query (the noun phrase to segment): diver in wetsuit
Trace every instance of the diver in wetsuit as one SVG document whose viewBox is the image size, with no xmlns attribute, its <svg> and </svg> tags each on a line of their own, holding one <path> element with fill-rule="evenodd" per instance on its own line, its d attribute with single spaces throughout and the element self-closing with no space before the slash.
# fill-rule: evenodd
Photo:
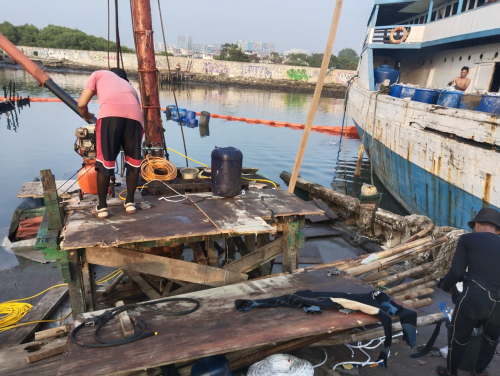
<svg viewBox="0 0 500 376">
<path fill-rule="evenodd" d="M 488 374 L 485 370 L 494 356 L 500 336 L 500 212 L 490 208 L 482 208 L 474 220 L 468 223 L 474 232 L 460 236 L 450 270 L 441 282 L 441 288 L 446 292 L 450 292 L 457 282 L 463 281 L 463 290 L 458 297 L 451 323 L 451 333 L 448 345 L 447 367 L 440 366 L 436 369 L 439 375 L 457 375 L 457 368 L 464 355 L 473 330 L 477 327 L 482 327 L 482 340 L 481 347 L 475 367 L 471 374 L 475 376 L 487 376 Z"/>
</svg>

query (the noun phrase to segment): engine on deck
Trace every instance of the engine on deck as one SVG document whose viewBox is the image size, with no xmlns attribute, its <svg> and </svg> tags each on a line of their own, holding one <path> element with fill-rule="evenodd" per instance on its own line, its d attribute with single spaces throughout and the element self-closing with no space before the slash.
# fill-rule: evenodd
<svg viewBox="0 0 500 376">
<path fill-rule="evenodd" d="M 85 159 L 95 160 L 96 156 L 96 142 L 95 125 L 89 125 L 87 126 L 83 126 L 76 129 L 75 132 L 77 139 L 74 146 L 75 151 L 81 156 Z"/>
</svg>

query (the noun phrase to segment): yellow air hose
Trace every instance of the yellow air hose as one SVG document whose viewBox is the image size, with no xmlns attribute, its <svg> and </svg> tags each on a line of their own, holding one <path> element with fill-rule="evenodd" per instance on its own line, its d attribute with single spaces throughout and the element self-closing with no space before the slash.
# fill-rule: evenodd
<svg viewBox="0 0 500 376">
<path fill-rule="evenodd" d="M 65 286 L 68 284 L 59 284 L 48 288 L 45 290 L 33 296 L 26 298 L 12 300 L 0 303 L 0 333 L 12 329 L 22 326 L 36 323 L 55 322 L 64 320 L 71 315 L 72 311 L 71 311 L 65 316 L 59 319 L 51 320 L 41 320 L 17 324 L 17 322 L 23 318 L 33 307 L 30 303 L 19 303 L 37 297 L 54 288 Z M 107 276 L 96 282 L 96 284 L 101 284 L 109 280 L 114 278 L 120 274 L 122 270 L 118 269 L 107 275 Z"/>
</svg>

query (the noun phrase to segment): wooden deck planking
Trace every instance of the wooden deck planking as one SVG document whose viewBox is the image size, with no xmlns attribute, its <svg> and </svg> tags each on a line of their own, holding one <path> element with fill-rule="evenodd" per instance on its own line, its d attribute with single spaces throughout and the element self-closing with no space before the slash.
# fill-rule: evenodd
<svg viewBox="0 0 500 376">
<path fill-rule="evenodd" d="M 134 310 L 130 313 L 140 317 L 148 324 L 148 331 L 155 331 L 159 334 L 131 344 L 103 349 L 96 349 L 80 347 L 69 341 L 66 348 L 58 375 L 113 375 L 125 372 L 196 359 L 201 357 L 218 354 L 325 333 L 330 333 L 377 322 L 377 318 L 361 313 L 346 315 L 335 310 L 326 310 L 321 315 L 306 315 L 303 310 L 290 308 L 257 309 L 247 312 L 239 312 L 234 307 L 234 299 L 260 299 L 287 294 L 306 289 L 317 291 L 342 291 L 354 293 L 372 292 L 372 288 L 355 279 L 345 275 L 328 277 L 326 267 L 313 271 L 268 278 L 182 295 L 200 300 L 201 307 L 198 311 L 186 316 L 165 317 L 146 310 Z M 103 329 L 102 334 L 105 339 L 120 338 L 122 334 L 118 320 Z M 77 338 L 84 342 L 93 342 L 94 328 L 84 328 Z M 99 311 L 80 315 L 76 319 L 77 324 L 87 318 L 103 312 Z M 155 309 L 160 309 L 165 303 L 160 303 Z M 186 304 L 183 309 L 189 308 Z"/>
<path fill-rule="evenodd" d="M 44 198 L 43 192 L 42 181 L 36 182 L 24 182 L 17 195 L 18 198 L 28 197 L 39 198 Z M 59 196 L 67 190 L 66 194 L 70 194 L 79 190 L 79 187 L 75 180 L 71 180 L 67 181 L 63 180 L 56 180 L 56 188 Z"/>
<path fill-rule="evenodd" d="M 128 243 L 184 237 L 210 235 L 216 235 L 220 233 L 212 223 L 193 205 L 185 205 L 180 202 L 172 202 L 155 200 L 156 207 L 146 210 L 138 210 L 135 215 L 126 214 L 122 207 L 112 207 L 108 208 L 110 214 L 109 219 L 99 220 L 92 215 L 89 209 L 80 210 L 70 213 L 63 235 L 64 239 L 61 245 L 62 249 L 86 248 L 96 246 L 110 247 Z"/>
<path fill-rule="evenodd" d="M 324 263 L 324 262 L 318 249 L 317 245 L 311 244 L 306 243 L 305 246 L 298 251 L 298 264 L 320 264 Z M 275 264 L 283 264 L 283 256 L 279 255 L 275 260 Z"/>
</svg>

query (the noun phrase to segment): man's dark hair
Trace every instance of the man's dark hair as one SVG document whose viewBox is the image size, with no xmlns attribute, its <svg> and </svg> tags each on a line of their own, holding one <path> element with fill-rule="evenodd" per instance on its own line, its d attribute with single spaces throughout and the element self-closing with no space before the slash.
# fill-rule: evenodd
<svg viewBox="0 0 500 376">
<path fill-rule="evenodd" d="M 465 66 L 464 67 L 463 66 L 461 70 L 467 70 L 465 71 L 469 72 L 469 67 Z"/>
<path fill-rule="evenodd" d="M 497 226 L 496 224 L 489 222 L 476 222 L 479 223 L 482 225 L 487 225 L 492 226 L 494 227 L 496 231 L 500 231 L 500 226 Z"/>
<path fill-rule="evenodd" d="M 127 74 L 123 69 L 119 68 L 111 68 L 110 71 L 114 73 L 120 77 L 128 82 L 129 82 Z"/>
</svg>

